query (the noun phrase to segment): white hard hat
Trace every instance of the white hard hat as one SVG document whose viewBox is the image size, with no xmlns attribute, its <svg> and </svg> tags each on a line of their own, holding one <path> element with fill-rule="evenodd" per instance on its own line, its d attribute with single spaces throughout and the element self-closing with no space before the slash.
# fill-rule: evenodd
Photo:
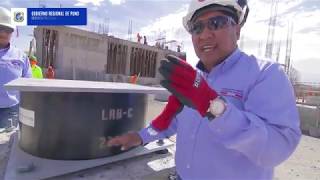
<svg viewBox="0 0 320 180">
<path fill-rule="evenodd" d="M 16 26 L 12 25 L 11 20 L 11 14 L 9 10 L 3 7 L 0 7 L 0 25 L 5 26 L 10 28 L 15 29 L 15 27 Z"/>
<path fill-rule="evenodd" d="M 213 6 L 215 10 L 221 10 L 231 12 L 231 11 L 237 16 L 238 24 L 242 25 L 245 23 L 249 10 L 248 6 L 247 5 L 247 0 L 191 0 L 191 2 L 189 5 L 188 13 L 187 14 L 183 19 L 183 23 L 184 27 L 188 30 L 188 25 L 197 11 L 201 9 L 206 7 Z"/>
</svg>

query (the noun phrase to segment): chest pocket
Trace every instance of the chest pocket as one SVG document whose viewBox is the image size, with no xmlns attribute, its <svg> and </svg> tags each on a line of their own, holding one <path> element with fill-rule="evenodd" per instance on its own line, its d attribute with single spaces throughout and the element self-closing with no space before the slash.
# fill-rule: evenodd
<svg viewBox="0 0 320 180">
<path fill-rule="evenodd" d="M 245 109 L 244 108 L 243 91 L 239 90 L 223 88 L 220 91 L 220 95 L 224 97 L 227 101 L 231 103 L 235 106 L 241 110 Z"/>
<path fill-rule="evenodd" d="M 23 68 L 23 62 L 19 60 L 0 60 L 0 62 L 1 82 L 3 82 L 5 83 L 22 76 Z"/>
</svg>

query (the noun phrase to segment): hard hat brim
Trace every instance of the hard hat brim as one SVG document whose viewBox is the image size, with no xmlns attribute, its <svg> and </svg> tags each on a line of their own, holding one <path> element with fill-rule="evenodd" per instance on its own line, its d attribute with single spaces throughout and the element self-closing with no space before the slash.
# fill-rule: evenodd
<svg viewBox="0 0 320 180">
<path fill-rule="evenodd" d="M 0 23 L 0 25 L 8 27 L 12 29 L 14 30 L 12 31 L 14 31 L 16 27 L 13 25 L 6 23 Z"/>
<path fill-rule="evenodd" d="M 220 11 L 229 15 L 233 17 L 231 18 L 237 18 L 237 14 L 236 11 L 228 7 L 217 5 L 211 5 L 204 7 L 196 11 L 193 15 L 189 21 L 191 22 L 192 21 L 196 19 L 200 16 L 208 12 L 215 11 Z M 234 20 L 237 21 L 237 19 Z"/>
<path fill-rule="evenodd" d="M 183 24 L 186 30 L 189 31 L 189 27 L 188 26 L 189 22 L 190 22 L 196 19 L 203 14 L 207 12 L 214 11 L 219 11 L 224 12 L 228 14 L 232 15 L 232 18 L 236 17 L 237 19 L 237 15 L 236 11 L 228 7 L 223 6 L 214 4 L 210 4 L 212 5 L 208 5 L 201 8 L 192 13 L 187 14 L 184 18 L 183 16 Z M 235 20 L 238 21 L 238 20 L 239 19 Z"/>
<path fill-rule="evenodd" d="M 203 1 L 197 0 L 192 0 L 189 6 L 188 12 L 187 13 L 185 17 L 183 17 L 183 25 L 188 32 L 188 25 L 195 13 L 204 8 L 210 6 L 214 5 L 217 6 L 216 9 L 212 9 L 210 10 L 222 11 L 226 12 L 227 15 L 231 15 L 235 13 L 236 17 L 236 18 L 238 21 L 237 23 L 239 24 L 243 22 L 244 13 L 243 8 L 243 7 L 239 5 L 238 1 L 232 0 L 207 0 Z M 230 14 L 229 10 L 234 10 L 234 13 Z"/>
</svg>

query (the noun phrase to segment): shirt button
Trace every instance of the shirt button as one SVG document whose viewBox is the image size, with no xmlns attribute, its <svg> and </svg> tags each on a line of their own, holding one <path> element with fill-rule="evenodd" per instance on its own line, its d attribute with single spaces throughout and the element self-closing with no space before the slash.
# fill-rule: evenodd
<svg viewBox="0 0 320 180">
<path fill-rule="evenodd" d="M 186 168 L 187 166 L 187 169 L 190 169 L 191 168 L 190 164 L 187 164 Z"/>
</svg>

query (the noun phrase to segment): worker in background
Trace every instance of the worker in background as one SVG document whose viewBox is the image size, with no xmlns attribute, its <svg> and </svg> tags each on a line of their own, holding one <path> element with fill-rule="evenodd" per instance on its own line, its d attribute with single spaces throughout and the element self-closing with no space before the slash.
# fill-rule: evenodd
<svg viewBox="0 0 320 180">
<path fill-rule="evenodd" d="M 148 45 L 146 36 L 143 36 L 144 40 L 144 44 L 147 45 Z"/>
<path fill-rule="evenodd" d="M 140 72 L 137 76 L 137 74 L 135 74 L 132 76 L 130 76 L 130 81 L 129 82 L 133 84 L 137 84 L 139 76 L 140 76 Z"/>
<path fill-rule="evenodd" d="M 41 67 L 40 68 L 37 64 L 38 62 L 36 56 L 33 55 L 29 57 L 30 63 L 31 63 L 32 73 L 32 77 L 34 78 L 38 78 L 42 79 L 43 77 L 43 75 Z"/>
<path fill-rule="evenodd" d="M 142 36 L 138 33 L 137 34 L 137 42 L 140 43 L 141 43 Z"/>
<path fill-rule="evenodd" d="M 137 75 L 135 74 L 131 76 L 130 77 L 130 81 L 129 82 L 133 84 L 136 84 L 137 80 Z"/>
<path fill-rule="evenodd" d="M 54 70 L 52 66 L 49 66 L 46 72 L 46 78 L 49 79 L 54 79 L 55 78 L 55 74 Z"/>
<path fill-rule="evenodd" d="M 269 180 L 273 179 L 274 168 L 289 158 L 297 146 L 301 137 L 300 123 L 293 88 L 288 78 L 280 65 L 272 61 L 261 60 L 240 50 L 237 45 L 240 35 L 241 29 L 245 22 L 248 12 L 247 0 L 191 0 L 187 14 L 183 19 L 184 26 L 190 34 L 196 54 L 200 59 L 195 69 L 186 62 L 174 56 L 168 56 L 166 60 L 161 62 L 159 70 L 164 79 L 159 83 L 177 98 L 168 101 L 161 120 L 161 131 L 152 122 L 150 126 L 138 132 L 132 132 L 113 138 L 108 142 L 108 146 L 120 146 L 123 150 L 140 145 L 144 145 L 150 142 L 176 134 L 176 145 L 175 162 L 177 173 L 177 179 L 212 180 L 228 179 L 233 180 Z"/>
<path fill-rule="evenodd" d="M 177 52 L 181 52 L 181 46 L 179 44 L 177 47 Z"/>
<path fill-rule="evenodd" d="M 157 48 L 161 48 L 160 42 L 158 40 L 155 45 Z"/>
<path fill-rule="evenodd" d="M 0 7 L 0 124 L 1 132 L 4 130 L 12 129 L 12 127 L 16 126 L 18 121 L 19 99 L 19 92 L 6 90 L 3 86 L 11 81 L 21 77 L 28 78 L 32 76 L 30 64 L 28 58 L 24 52 L 14 47 L 10 42 L 12 34 L 15 30 L 15 26 L 11 24 L 10 11 L 5 8 Z"/>
</svg>

